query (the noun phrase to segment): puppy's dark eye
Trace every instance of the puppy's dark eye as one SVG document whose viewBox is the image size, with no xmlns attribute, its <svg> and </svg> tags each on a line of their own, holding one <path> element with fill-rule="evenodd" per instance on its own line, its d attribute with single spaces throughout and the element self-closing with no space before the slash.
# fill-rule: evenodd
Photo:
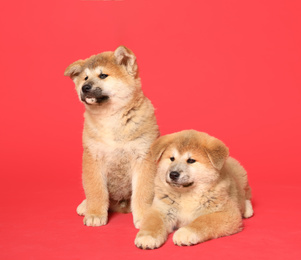
<svg viewBox="0 0 301 260">
<path fill-rule="evenodd" d="M 109 76 L 106 74 L 101 74 L 98 76 L 102 79 L 104 79 Z"/>
<path fill-rule="evenodd" d="M 176 159 L 174 157 L 170 157 L 170 160 L 173 161 Z"/>
<path fill-rule="evenodd" d="M 191 164 L 196 162 L 196 160 L 189 158 L 187 161 L 187 163 Z"/>
<path fill-rule="evenodd" d="M 88 78 L 88 76 L 86 76 L 85 79 L 86 81 Z"/>
</svg>

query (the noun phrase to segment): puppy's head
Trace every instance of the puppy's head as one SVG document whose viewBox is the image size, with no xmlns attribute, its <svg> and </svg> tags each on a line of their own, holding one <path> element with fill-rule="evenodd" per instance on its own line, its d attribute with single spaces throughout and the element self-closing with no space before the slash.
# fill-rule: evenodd
<svg viewBox="0 0 301 260">
<path fill-rule="evenodd" d="M 228 149 L 223 142 L 205 133 L 198 132 L 193 130 L 188 130 L 164 136 L 157 139 L 150 149 L 153 157 L 158 163 L 158 171 L 157 175 L 160 180 L 170 186 L 176 188 L 188 189 L 188 188 L 212 183 L 218 179 L 220 170 L 221 170 L 229 154 Z"/>
<path fill-rule="evenodd" d="M 87 105 L 100 105 L 114 100 L 124 102 L 134 92 L 136 88 L 141 86 L 136 82 L 139 82 L 138 68 L 135 55 L 130 50 L 123 46 L 119 46 L 114 52 L 104 52 L 97 55 L 94 55 L 85 60 L 79 60 L 69 65 L 65 71 L 64 75 L 69 77 L 74 81 L 78 95 L 81 101 Z"/>
</svg>

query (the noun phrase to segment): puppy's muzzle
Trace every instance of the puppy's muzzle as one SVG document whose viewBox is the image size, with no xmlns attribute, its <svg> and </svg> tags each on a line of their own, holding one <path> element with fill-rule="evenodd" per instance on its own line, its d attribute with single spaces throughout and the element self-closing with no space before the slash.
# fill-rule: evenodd
<svg viewBox="0 0 301 260">
<path fill-rule="evenodd" d="M 181 172 L 183 171 L 170 171 L 168 175 L 166 180 L 168 184 L 174 187 L 184 187 L 184 188 L 192 186 L 194 184 L 193 180 L 192 182 L 189 181 L 189 177 L 186 176 L 188 175 L 181 176 Z"/>
<path fill-rule="evenodd" d="M 101 88 L 97 87 L 93 87 L 91 84 L 86 84 L 82 86 L 81 91 L 81 100 L 87 104 L 91 105 L 92 104 L 99 104 L 109 99 L 109 96 L 105 95 L 104 94 Z"/>
</svg>

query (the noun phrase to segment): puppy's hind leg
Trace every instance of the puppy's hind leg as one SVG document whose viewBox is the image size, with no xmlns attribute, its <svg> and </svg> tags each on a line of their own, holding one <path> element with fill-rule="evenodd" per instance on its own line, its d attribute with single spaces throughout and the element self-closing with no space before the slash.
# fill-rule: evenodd
<svg viewBox="0 0 301 260">
<path fill-rule="evenodd" d="M 253 216 L 253 209 L 251 201 L 252 194 L 251 193 L 251 189 L 248 183 L 247 184 L 245 190 L 245 210 L 243 214 L 244 219 L 245 218 L 248 218 L 252 216 Z"/>
<path fill-rule="evenodd" d="M 82 201 L 79 205 L 76 210 L 77 214 L 81 216 L 85 216 L 86 212 L 86 199 Z"/>
<path fill-rule="evenodd" d="M 250 200 L 246 200 L 245 203 L 245 211 L 243 215 L 244 218 L 248 218 L 254 215 L 252 214 L 254 213 L 252 205 Z"/>
</svg>

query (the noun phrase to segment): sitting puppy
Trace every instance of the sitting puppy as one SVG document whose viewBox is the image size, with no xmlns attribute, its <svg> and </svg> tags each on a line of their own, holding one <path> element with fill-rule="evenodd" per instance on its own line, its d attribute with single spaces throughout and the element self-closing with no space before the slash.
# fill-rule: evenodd
<svg viewBox="0 0 301 260">
<path fill-rule="evenodd" d="M 124 46 L 120 46 L 113 52 L 104 52 L 84 60 L 79 60 L 71 64 L 66 70 L 64 75 L 69 77 L 74 81 L 79 98 L 85 105 L 83 139 L 83 167 L 82 178 L 86 199 L 78 206 L 77 211 L 79 215 L 85 215 L 84 224 L 88 226 L 97 226 L 106 225 L 108 218 L 108 209 L 121 212 L 129 212 L 132 208 L 135 226 L 139 228 L 139 223 L 145 210 L 150 206 L 153 198 L 153 180 L 155 173 L 155 165 L 148 160 L 150 146 L 159 134 L 153 107 L 151 103 L 144 95 L 142 91 L 135 54 Z"/>
<path fill-rule="evenodd" d="M 242 228 L 242 216 L 246 218 L 251 217 L 253 213 L 251 202 L 251 192 L 248 182 L 246 172 L 238 161 L 228 156 L 228 148 L 219 140 L 205 133 L 189 130 L 160 137 L 152 146 L 151 150 L 154 158 L 158 163 L 157 175 L 155 181 L 155 196 L 152 206 L 148 211 L 141 224 L 141 228 L 136 237 L 135 242 L 136 246 L 142 249 L 152 249 L 160 247 L 166 240 L 168 235 L 176 228 L 180 228 L 173 234 L 173 242 L 177 245 L 193 245 L 211 239 L 229 235 L 239 232 Z"/>
</svg>

